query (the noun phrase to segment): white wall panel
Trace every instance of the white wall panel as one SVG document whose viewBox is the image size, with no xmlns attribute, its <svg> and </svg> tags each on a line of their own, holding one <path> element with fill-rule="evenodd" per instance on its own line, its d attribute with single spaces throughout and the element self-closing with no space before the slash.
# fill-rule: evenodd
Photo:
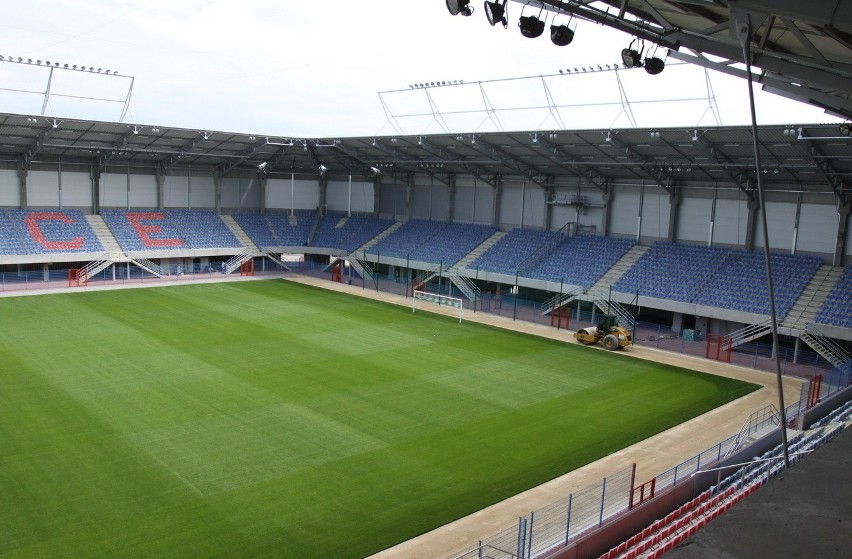
<svg viewBox="0 0 852 559">
<path fill-rule="evenodd" d="M 684 196 L 678 208 L 678 218 L 676 238 L 677 241 L 695 241 L 706 242 L 709 237 L 710 221 L 712 206 L 712 199 L 704 198 L 691 198 Z"/>
<path fill-rule="evenodd" d="M 746 231 L 748 220 L 748 212 L 747 205 L 744 199 L 723 199 L 719 198 L 716 203 L 716 209 L 714 225 L 713 240 L 713 245 L 724 245 L 743 246 L 746 238 Z"/>
<path fill-rule="evenodd" d="M 352 184 L 351 201 L 351 212 L 360 212 L 371 213 L 375 212 L 375 200 L 374 185 L 372 181 L 357 181 L 353 180 Z"/>
<path fill-rule="evenodd" d="M 215 191 L 215 183 L 213 177 L 201 176 L 193 176 L 189 178 L 189 201 L 190 207 L 197 209 L 216 208 Z"/>
<path fill-rule="evenodd" d="M 61 205 L 64 207 L 74 207 L 91 208 L 93 204 L 92 195 L 92 183 L 90 175 L 84 172 L 67 172 L 63 171 L 61 179 Z"/>
<path fill-rule="evenodd" d="M 803 204 L 801 208 L 796 251 L 824 253 L 828 255 L 834 254 L 837 235 L 838 215 L 835 206 L 820 204 Z"/>
<path fill-rule="evenodd" d="M 326 193 L 326 203 L 330 211 L 348 212 L 350 208 L 352 212 L 373 212 L 373 183 L 367 182 L 357 180 L 353 177 L 351 184 L 348 180 L 340 181 L 329 181 Z"/>
<path fill-rule="evenodd" d="M 419 219 L 431 219 L 432 211 L 434 185 L 427 184 L 415 185 L 412 201 L 412 217 Z"/>
<path fill-rule="evenodd" d="M 126 208 L 128 204 L 127 181 L 127 174 L 105 173 L 101 175 L 100 184 L 101 193 L 100 194 L 100 204 L 104 207 L 111 207 Z"/>
<path fill-rule="evenodd" d="M 232 177 L 221 178 L 221 199 L 220 197 L 221 208 L 234 209 L 240 209 L 239 201 L 240 189 L 240 178 Z"/>
<path fill-rule="evenodd" d="M 58 181 L 59 179 L 57 171 L 43 171 L 31 170 L 28 175 L 27 179 L 28 185 L 28 205 L 32 207 L 58 207 L 60 203 Z"/>
<path fill-rule="evenodd" d="M 474 221 L 475 213 L 475 192 L 473 183 L 465 184 L 460 185 L 457 181 L 455 196 L 454 216 L 453 218 L 454 222 L 465 223 L 470 223 Z"/>
<path fill-rule="evenodd" d="M 609 204 L 609 230 L 611 234 L 636 236 L 639 208 L 640 193 L 637 187 L 616 187 L 614 191 L 614 195 Z"/>
<path fill-rule="evenodd" d="M 476 187 L 475 194 L 475 201 L 474 220 L 476 223 L 492 225 L 494 217 L 494 189 L 488 185 L 479 183 Z"/>
<path fill-rule="evenodd" d="M 269 179 L 267 183 L 267 208 L 274 209 L 308 209 L 315 210 L 319 204 L 319 186 L 316 180 L 285 179 Z"/>
<path fill-rule="evenodd" d="M 640 237 L 652 239 L 663 239 L 667 238 L 670 211 L 669 194 L 656 187 L 646 187 L 644 198 Z"/>
<path fill-rule="evenodd" d="M 429 220 L 446 221 L 449 219 L 449 189 L 445 184 L 437 183 L 431 186 L 431 206 Z"/>
<path fill-rule="evenodd" d="M 546 192 L 540 187 L 533 184 L 527 184 L 524 207 L 524 216 L 523 223 L 524 227 L 540 228 L 544 227 L 545 221 L 545 204 Z"/>
<path fill-rule="evenodd" d="M 158 205 L 158 196 L 156 179 L 154 175 L 136 175 L 130 174 L 130 187 L 129 200 L 131 208 L 156 208 Z"/>
<path fill-rule="evenodd" d="M 502 192 L 499 221 L 505 228 L 519 227 L 521 223 L 522 193 L 522 186 L 520 182 L 514 182 L 504 181 Z"/>
<path fill-rule="evenodd" d="M 793 230 L 795 223 L 796 204 L 784 202 L 766 202 L 768 232 L 770 241 L 769 246 L 772 249 L 780 249 L 788 252 L 792 246 Z M 759 210 L 756 218 L 755 247 L 761 247 L 765 246 L 763 237 L 762 216 Z"/>
<path fill-rule="evenodd" d="M 185 176 L 166 176 L 164 184 L 164 208 L 187 208 L 189 205 L 189 177 Z"/>
<path fill-rule="evenodd" d="M 20 192 L 18 175 L 16 170 L 0 169 L 0 206 L 10 206 L 8 207 L 20 206 Z"/>
<path fill-rule="evenodd" d="M 261 188 L 259 179 L 253 177 L 251 178 L 241 178 L 239 182 L 240 187 L 239 196 L 239 209 L 258 210 L 261 206 Z"/>
</svg>

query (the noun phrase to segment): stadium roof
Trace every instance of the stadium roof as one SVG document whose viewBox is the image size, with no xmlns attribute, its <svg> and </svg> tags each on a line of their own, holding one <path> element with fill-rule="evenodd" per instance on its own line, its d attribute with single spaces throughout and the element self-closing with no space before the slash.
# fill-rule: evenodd
<svg viewBox="0 0 852 559">
<path fill-rule="evenodd" d="M 693 183 L 732 183 L 748 193 L 755 187 L 752 135 L 749 126 L 732 127 L 510 132 L 338 138 L 278 138 L 257 135 L 78 120 L 57 120 L 31 116 L 0 114 L 0 158 L 9 165 L 26 166 L 36 163 L 81 163 L 102 171 L 130 165 L 137 172 L 166 172 L 185 167 L 222 176 L 241 172 L 319 175 L 321 166 L 328 175 L 391 176 L 426 173 L 445 183 L 451 174 L 475 176 L 492 185 L 497 176 L 525 177 L 543 187 L 569 184 L 578 179 L 603 189 L 613 182 L 658 185 L 668 190 Z M 852 181 L 852 138 L 842 134 L 838 125 L 771 126 L 758 128 L 765 184 L 791 190 L 830 191 L 847 201 Z"/>
<path fill-rule="evenodd" d="M 752 63 L 761 73 L 755 78 L 766 90 L 820 107 L 843 118 L 852 118 L 852 3 L 838 0 L 646 0 L 629 2 L 625 0 L 542 0 L 549 9 L 569 13 L 586 20 L 605 25 L 670 49 L 669 57 L 741 77 L 746 76 L 742 47 L 737 32 L 738 24 L 748 20 L 753 38 Z"/>
</svg>

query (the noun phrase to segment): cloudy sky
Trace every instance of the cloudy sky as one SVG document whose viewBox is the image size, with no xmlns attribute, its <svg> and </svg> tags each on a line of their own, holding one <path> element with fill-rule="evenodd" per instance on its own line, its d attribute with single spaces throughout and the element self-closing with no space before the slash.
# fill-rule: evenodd
<svg viewBox="0 0 852 559">
<path fill-rule="evenodd" d="M 523 38 L 516 25 L 523 5 L 509 3 L 509 29 L 489 26 L 478 0 L 472 17 L 452 17 L 441 0 L 329 0 L 305 2 L 274 0 L 32 0 L 6 2 L 0 30 L 0 55 L 106 69 L 134 78 L 126 123 L 297 137 L 332 137 L 453 132 L 490 131 L 497 129 L 548 130 L 566 128 L 650 127 L 746 124 L 749 117 L 745 81 L 710 72 L 714 106 L 707 102 L 708 88 L 703 70 L 670 64 L 662 74 L 653 77 L 640 70 L 561 75 L 559 69 L 606 67 L 617 62 L 630 37 L 593 24 L 571 21 L 577 32 L 571 46 L 553 46 L 546 33 L 537 39 Z M 118 121 L 131 79 L 56 70 L 45 115 Z M 40 114 L 44 96 L 7 90 L 45 91 L 49 72 L 44 67 L 0 63 L 0 112 Z M 758 96 L 758 119 L 763 123 L 793 124 L 836 121 L 821 111 L 764 93 Z M 424 90 L 409 88 L 414 83 L 463 80 L 465 85 Z M 621 90 L 631 102 L 629 111 L 621 103 Z M 443 122 L 433 118 L 433 107 L 445 115 Z M 94 101 L 61 95 L 107 99 Z M 566 16 L 557 16 L 557 23 L 568 23 Z M 496 109 L 489 119 L 486 106 Z"/>
</svg>

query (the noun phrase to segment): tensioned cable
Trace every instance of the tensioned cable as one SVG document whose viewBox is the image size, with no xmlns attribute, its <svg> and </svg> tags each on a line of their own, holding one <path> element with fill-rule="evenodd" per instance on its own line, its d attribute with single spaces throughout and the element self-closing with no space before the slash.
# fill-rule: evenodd
<svg viewBox="0 0 852 559">
<path fill-rule="evenodd" d="M 770 311 L 770 323 L 773 345 L 773 349 L 778 392 L 780 423 L 779 429 L 781 434 L 785 469 L 790 467 L 787 434 L 787 423 L 784 399 L 778 336 L 778 326 L 775 302 L 775 293 L 768 233 L 767 214 L 761 177 L 762 172 L 760 154 L 753 87 L 753 77 L 751 69 L 751 28 L 748 15 L 743 15 L 737 25 L 737 33 L 743 48 L 743 56 L 746 67 L 754 151 L 756 176 L 764 242 L 764 253 Z"/>
</svg>

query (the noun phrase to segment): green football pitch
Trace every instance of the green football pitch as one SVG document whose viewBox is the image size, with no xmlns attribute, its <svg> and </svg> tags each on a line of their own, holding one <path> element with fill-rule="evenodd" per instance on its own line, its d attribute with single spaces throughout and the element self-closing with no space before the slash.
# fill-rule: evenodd
<svg viewBox="0 0 852 559">
<path fill-rule="evenodd" d="M 2 298 L 0 306 L 0 557 L 363 557 L 544 482 L 754 390 L 754 385 L 499 329 L 278 280 Z"/>
</svg>

